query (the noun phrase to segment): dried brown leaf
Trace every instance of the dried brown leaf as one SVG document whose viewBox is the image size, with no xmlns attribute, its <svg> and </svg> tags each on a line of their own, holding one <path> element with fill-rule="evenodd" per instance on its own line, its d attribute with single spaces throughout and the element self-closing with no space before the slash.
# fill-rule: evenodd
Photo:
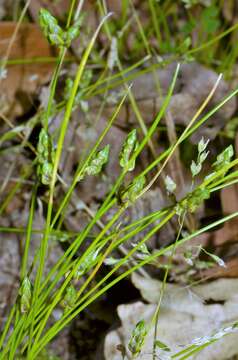
<svg viewBox="0 0 238 360">
<path fill-rule="evenodd" d="M 52 56 L 52 52 L 48 43 L 41 31 L 36 25 L 27 23 L 21 25 L 10 51 L 9 60 L 19 60 L 20 64 L 7 66 L 7 71 L 6 78 L 0 81 L 1 94 L 0 98 L 0 102 L 2 106 L 2 113 L 5 108 L 5 113 L 9 112 L 10 108 L 14 105 L 15 109 L 14 113 L 18 115 L 22 113 L 24 106 L 23 102 L 28 97 L 23 94 L 33 94 L 39 86 L 49 81 L 55 64 L 45 63 L 33 63 L 38 58 L 46 58 Z M 2 22 L 0 25 L 0 56 L 3 60 L 6 55 L 9 43 L 14 33 L 17 24 L 13 22 Z M 33 60 L 30 64 L 23 63 L 27 60 Z M 11 115 L 13 110 L 11 108 Z"/>
</svg>

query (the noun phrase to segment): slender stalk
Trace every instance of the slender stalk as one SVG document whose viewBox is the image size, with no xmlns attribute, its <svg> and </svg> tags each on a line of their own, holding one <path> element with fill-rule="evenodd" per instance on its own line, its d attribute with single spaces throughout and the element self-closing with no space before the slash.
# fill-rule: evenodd
<svg viewBox="0 0 238 360">
<path fill-rule="evenodd" d="M 84 172 L 85 169 L 88 165 L 104 138 L 110 129 L 114 121 L 118 115 L 121 109 L 121 108 L 125 101 L 127 96 L 127 92 L 123 97 L 115 111 L 108 122 L 107 126 L 104 129 L 87 157 L 86 161 L 84 161 L 83 165 L 76 170 L 76 173 L 72 182 L 72 183 L 60 205 L 52 222 L 51 227 L 53 228 L 56 223 L 58 219 L 62 214 L 72 194 L 75 187 L 80 180 L 81 177 Z"/>
<path fill-rule="evenodd" d="M 64 140 L 68 125 L 71 115 L 74 103 L 75 97 L 77 93 L 78 88 L 85 66 L 94 44 L 97 36 L 103 24 L 110 14 L 103 19 L 95 33 L 92 38 L 83 56 L 76 75 L 71 93 L 69 99 L 67 103 L 65 112 L 61 127 L 56 151 L 55 156 L 53 167 L 52 178 L 50 185 L 49 201 L 48 206 L 46 222 L 44 235 L 41 243 L 40 250 L 40 259 L 35 281 L 33 294 L 32 301 L 33 314 L 32 315 L 32 324 L 30 332 L 30 339 L 29 344 L 31 344 L 34 325 L 34 320 L 35 316 L 34 312 L 35 308 L 34 305 L 37 301 L 40 289 L 40 285 L 44 267 L 48 240 L 51 228 L 51 219 L 53 207 L 53 201 L 55 185 L 57 177 L 57 172 L 60 159 L 63 147 Z M 54 88 L 54 83 L 52 83 L 52 92 Z"/>
<path fill-rule="evenodd" d="M 31 236 L 32 236 L 33 221 L 35 209 L 35 205 L 37 190 L 37 185 L 35 185 L 34 189 L 33 189 L 31 202 L 29 216 L 28 221 L 26 238 L 25 242 L 24 251 L 22 262 L 20 278 L 22 282 L 27 273 L 27 268 L 28 256 L 30 245 Z"/>
<path fill-rule="evenodd" d="M 173 258 L 175 254 L 178 241 L 180 237 L 184 223 L 185 217 L 185 212 L 179 225 L 179 229 L 173 248 L 172 253 L 170 257 L 169 262 L 166 268 L 162 284 L 160 291 L 159 298 L 156 309 L 151 321 L 150 328 L 154 323 L 154 329 L 153 350 L 153 360 L 156 360 L 156 344 L 158 329 L 159 314 L 160 314 L 161 305 L 165 290 L 168 276 L 170 268 L 171 268 Z"/>
<path fill-rule="evenodd" d="M 204 101 L 193 117 L 184 131 L 180 137 L 172 147 L 165 161 L 156 174 L 149 183 L 143 190 L 139 196 L 140 197 L 147 191 L 148 191 L 158 178 L 162 172 L 169 160 L 172 156 L 183 138 L 187 136 L 186 135 L 192 127 L 192 126 L 205 108 L 214 94 L 218 86 L 221 79 L 222 75 L 219 75 L 213 87 Z"/>
</svg>

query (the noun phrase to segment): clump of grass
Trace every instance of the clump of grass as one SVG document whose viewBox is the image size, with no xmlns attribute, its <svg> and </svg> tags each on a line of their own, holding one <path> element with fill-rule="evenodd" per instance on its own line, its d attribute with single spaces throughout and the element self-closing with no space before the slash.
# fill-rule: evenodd
<svg viewBox="0 0 238 360">
<path fill-rule="evenodd" d="M 50 94 L 46 110 L 40 114 L 42 127 L 36 151 L 37 155 L 34 162 L 35 182 L 33 187 L 21 271 L 21 280 L 18 296 L 15 303 L 12 307 L 0 339 L 0 360 L 22 358 L 29 360 L 36 359 L 61 330 L 98 298 L 121 280 L 170 251 L 172 257 L 178 247 L 196 236 L 237 216 L 238 212 L 225 217 L 182 238 L 180 236 L 186 216 L 196 211 L 203 201 L 213 192 L 237 182 L 237 169 L 238 159 L 233 159 L 233 149 L 229 147 L 219 154 L 210 173 L 196 186 L 193 179 L 199 173 L 208 154 L 206 150 L 208 142 L 203 139 L 198 143 L 198 158 L 191 165 L 191 190 L 183 199 L 176 199 L 175 192 L 176 185 L 172 179 L 166 178 L 165 188 L 173 197 L 174 201 L 172 205 L 147 215 L 125 226 L 121 221 L 125 211 L 147 192 L 156 181 L 179 145 L 183 142 L 228 101 L 238 93 L 238 88 L 229 94 L 215 107 L 204 115 L 201 115 L 219 85 L 220 77 L 195 115 L 177 141 L 160 154 L 155 154 L 155 158 L 143 171 L 128 182 L 128 173 L 134 169 L 142 152 L 147 145 L 153 149 L 152 138 L 165 114 L 175 87 L 180 65 L 176 67 L 170 87 L 159 112 L 149 128 L 145 127 L 138 110 L 130 88 L 126 84 L 126 92 L 120 100 L 107 124 L 83 161 L 79 164 L 63 199 L 53 215 L 55 204 L 55 186 L 60 177 L 58 173 L 60 160 L 69 123 L 74 107 L 82 103 L 91 94 L 103 90 L 98 87 L 105 83 L 108 89 L 108 79 L 122 77 L 121 83 L 125 81 L 124 77 L 125 71 L 116 57 L 115 61 L 120 69 L 119 73 L 97 82 L 97 86 L 86 83 L 86 90 L 79 92 L 88 61 L 100 30 L 104 25 L 108 37 L 112 40 L 111 29 L 106 25 L 110 14 L 104 17 L 85 50 L 73 81 L 68 82 L 67 93 L 59 109 L 64 108 L 64 115 L 57 140 L 49 134 L 49 120 L 54 110 L 54 102 L 56 87 L 67 50 L 74 38 L 78 36 L 82 20 L 78 19 L 71 25 L 73 11 L 76 1 L 73 0 L 65 30 L 61 27 L 55 18 L 45 10 L 40 11 L 40 22 L 45 35 L 52 44 L 59 47 L 59 55 L 56 68 L 50 86 Z M 126 137 L 117 160 L 121 167 L 121 172 L 93 217 L 81 232 L 73 235 L 73 240 L 68 248 L 49 271 L 45 274 L 45 266 L 49 241 L 53 233 L 62 234 L 60 227 L 64 218 L 68 203 L 78 183 L 86 181 L 89 176 L 98 176 L 110 158 L 110 143 L 102 149 L 101 143 L 112 125 L 127 97 L 129 97 L 142 129 L 143 135 L 139 141 L 135 128 Z M 38 187 L 42 183 L 48 191 L 47 217 L 41 243 L 32 264 L 29 264 L 29 253 L 31 242 Z M 146 249 L 146 242 L 174 217 L 178 219 L 179 229 L 175 243 L 165 247 L 151 254 Z M 129 347 L 134 357 L 140 353 L 147 331 L 142 320 L 133 332 Z M 142 232 L 147 232 L 142 240 L 135 244 L 125 255 L 117 259 L 112 258 L 113 252 L 126 242 Z M 96 226 L 111 209 L 115 209 L 114 214 L 80 255 L 78 251 Z M 214 337 L 192 345 L 173 357 L 187 358 L 219 338 Z M 154 350 L 157 346 L 163 349 L 167 346 L 156 339 L 157 323 L 163 290 L 152 323 L 155 327 Z M 93 280 L 105 262 L 112 267 L 96 284 Z M 54 309 L 61 304 L 64 309 L 61 317 L 55 321 L 52 316 Z M 146 255 L 135 262 L 133 256 L 142 249 Z M 160 39 L 161 34 L 153 16 L 156 36 Z M 166 287 L 169 266 L 164 275 L 163 289 Z M 130 264 L 128 269 L 122 273 L 118 271 L 126 264 Z M 125 1 L 123 10 L 126 15 L 129 2 Z M 155 3 L 150 1 L 150 9 L 153 15 Z M 104 15 L 105 6 L 101 5 L 100 9 Z M 161 13 L 160 22 L 165 23 Z M 144 42 L 149 52 L 148 43 Z"/>
</svg>

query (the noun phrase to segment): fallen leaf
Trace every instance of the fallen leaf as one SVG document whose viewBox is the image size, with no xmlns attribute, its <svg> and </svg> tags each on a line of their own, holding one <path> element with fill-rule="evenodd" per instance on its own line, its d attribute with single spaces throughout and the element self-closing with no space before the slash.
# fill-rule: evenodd
<svg viewBox="0 0 238 360">
<path fill-rule="evenodd" d="M 188 288 L 172 284 L 168 284 L 166 288 L 161 306 L 158 324 L 158 330 L 157 339 L 161 342 L 166 344 L 171 350 L 170 355 L 174 354 L 179 351 L 185 346 L 192 343 L 195 338 L 205 337 L 209 337 L 227 324 L 235 321 L 238 315 L 238 280 L 230 279 L 220 279 L 209 283 Z M 140 301 L 132 304 L 118 306 L 118 313 L 122 324 L 120 328 L 108 334 L 105 340 L 105 345 L 104 352 L 106 360 L 122 360 L 121 354 L 116 350 L 119 343 L 127 347 L 131 333 L 136 324 L 142 319 L 149 324 L 156 309 L 162 283 L 154 279 L 144 278 L 133 273 L 132 279 L 133 283 L 140 291 L 143 297 L 150 304 L 145 304 Z M 227 360 L 238 353 L 237 334 L 230 334 L 230 335 L 207 347 L 196 355 L 196 360 Z M 138 359 L 143 360 L 147 360 L 152 356 L 154 327 L 152 327 L 147 336 L 140 355 Z M 161 357 L 161 349 L 156 349 L 156 355 Z M 126 359 L 132 359 L 128 351 Z"/>
<path fill-rule="evenodd" d="M 29 102 L 28 95 L 33 94 L 37 90 L 40 85 L 47 83 L 50 79 L 54 65 L 55 64 L 45 63 L 33 63 L 38 58 L 46 58 L 52 56 L 52 51 L 47 41 L 44 37 L 40 29 L 36 25 L 27 23 L 21 25 L 11 48 L 9 56 L 9 60 L 20 60 L 21 63 L 14 65 L 8 65 L 7 68 L 6 78 L 0 80 L 1 96 L 0 95 L 1 112 L 8 113 L 11 109 L 11 114 L 20 115 L 23 113 L 24 107 L 24 101 Z M 0 56 L 3 60 L 6 55 L 8 47 L 16 26 L 16 23 L 12 22 L 2 22 L 0 25 Z M 14 111 L 12 108 L 14 105 Z M 26 63 L 28 61 L 31 63 Z"/>
</svg>

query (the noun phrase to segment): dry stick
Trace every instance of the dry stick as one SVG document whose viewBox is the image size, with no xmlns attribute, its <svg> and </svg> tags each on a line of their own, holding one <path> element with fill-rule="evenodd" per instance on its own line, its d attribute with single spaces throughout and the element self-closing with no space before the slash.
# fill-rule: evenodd
<svg viewBox="0 0 238 360">
<path fill-rule="evenodd" d="M 177 147 L 183 139 L 184 137 L 205 108 L 214 94 L 217 88 L 222 77 L 222 74 L 220 74 L 214 85 L 212 89 L 192 119 L 189 124 L 180 137 L 175 144 L 173 148 L 164 162 L 160 169 L 157 173 L 152 179 L 149 183 L 138 196 L 137 199 L 142 196 L 144 195 L 144 193 L 148 191 L 155 182 L 167 164 L 169 160 L 175 151 Z"/>
<path fill-rule="evenodd" d="M 78 4 L 77 8 L 75 12 L 74 18 L 74 22 L 75 20 L 76 22 L 79 17 L 84 3 L 84 0 L 80 0 Z"/>
</svg>

